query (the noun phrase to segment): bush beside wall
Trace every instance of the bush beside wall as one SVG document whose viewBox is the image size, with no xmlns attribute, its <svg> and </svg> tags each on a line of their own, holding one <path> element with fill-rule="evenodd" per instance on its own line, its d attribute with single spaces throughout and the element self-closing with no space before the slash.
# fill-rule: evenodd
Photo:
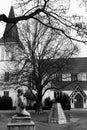
<svg viewBox="0 0 87 130">
<path fill-rule="evenodd" d="M 7 96 L 3 96 L 1 97 L 0 98 L 0 110 L 8 110 L 12 109 L 12 98 Z"/>
</svg>

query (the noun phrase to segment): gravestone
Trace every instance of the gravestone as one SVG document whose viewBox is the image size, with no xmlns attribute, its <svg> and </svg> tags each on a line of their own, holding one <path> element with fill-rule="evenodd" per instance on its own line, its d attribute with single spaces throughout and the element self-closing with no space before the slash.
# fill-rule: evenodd
<svg viewBox="0 0 87 130">
<path fill-rule="evenodd" d="M 26 117 L 28 116 L 24 117 L 13 116 L 11 119 L 12 120 L 8 123 L 7 128 L 8 126 L 8 130 L 35 130 L 35 124 L 31 119 L 31 117 Z"/>
<path fill-rule="evenodd" d="M 48 119 L 49 124 L 50 123 L 54 123 L 63 124 L 67 123 L 67 120 L 61 105 L 60 103 L 54 103 L 52 106 Z"/>
</svg>

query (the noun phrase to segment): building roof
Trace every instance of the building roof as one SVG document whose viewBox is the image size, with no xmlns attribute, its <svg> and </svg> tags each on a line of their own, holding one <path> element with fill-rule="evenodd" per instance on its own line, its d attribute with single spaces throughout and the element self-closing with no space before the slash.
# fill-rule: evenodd
<svg viewBox="0 0 87 130">
<path fill-rule="evenodd" d="M 82 90 L 80 86 L 77 86 L 72 92 L 70 96 L 70 98 L 73 98 L 77 93 L 78 91 L 83 97 L 87 98 L 87 96 L 83 89 Z"/>
<path fill-rule="evenodd" d="M 45 59 L 41 61 L 41 65 L 44 71 L 46 71 L 46 73 L 49 73 L 55 71 L 53 72 L 62 73 L 75 73 L 73 74 L 77 73 L 86 72 L 87 74 L 87 57 L 79 57 L 77 58 L 71 58 L 67 59 L 63 58 L 55 59 Z"/>
<path fill-rule="evenodd" d="M 7 23 L 5 29 L 3 36 L 0 40 L 1 44 L 2 42 L 5 43 L 10 43 L 8 42 L 12 43 L 10 42 L 16 43 L 20 46 L 21 46 L 21 42 L 19 38 L 18 30 L 17 29 L 17 25 L 14 23 Z M 15 17 L 15 15 L 14 10 L 12 5 L 9 13 L 9 16 L 7 17 L 11 18 Z"/>
<path fill-rule="evenodd" d="M 78 86 L 83 90 L 87 90 L 87 81 L 71 81 L 73 82 L 69 81 L 63 82 L 56 82 L 58 81 L 52 83 L 52 87 L 54 87 L 54 89 L 66 90 L 67 91 L 72 91 Z"/>
<path fill-rule="evenodd" d="M 46 65 L 50 64 L 50 66 L 51 66 L 55 69 L 57 67 L 58 72 L 63 73 L 74 73 L 87 72 L 87 57 L 79 57 L 77 58 L 72 58 L 66 59 L 64 58 L 60 59 L 56 59 L 55 61 L 55 58 L 52 62 L 51 60 L 47 62 L 45 60 L 45 64 L 48 64 Z"/>
<path fill-rule="evenodd" d="M 63 73 L 68 74 L 74 74 L 83 73 L 87 73 L 87 57 L 79 57 L 77 58 L 70 58 L 66 60 L 67 59 L 58 59 L 56 62 L 56 67 L 62 66 L 62 69 L 59 69 L 61 70 L 56 73 L 65 74 Z M 70 91 L 71 89 L 72 91 L 78 86 L 83 90 L 87 90 L 87 81 L 77 81 L 79 80 L 73 81 L 57 81 L 59 80 L 55 78 L 52 82 L 51 86 L 55 89 L 60 89 L 68 91 L 66 90 Z M 61 65 L 64 64 L 64 66 Z M 61 78 L 63 77 L 59 77 Z M 59 79 L 61 80 L 63 79 Z"/>
<path fill-rule="evenodd" d="M 62 70 L 62 72 L 67 72 L 74 73 L 87 72 L 87 57 L 80 57 L 78 58 L 69 58 L 66 63 Z"/>
</svg>

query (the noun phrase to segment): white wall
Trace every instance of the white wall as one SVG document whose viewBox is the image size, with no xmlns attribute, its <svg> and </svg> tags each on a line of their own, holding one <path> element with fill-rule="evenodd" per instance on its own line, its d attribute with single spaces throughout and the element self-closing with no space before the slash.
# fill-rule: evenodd
<svg viewBox="0 0 87 130">
<path fill-rule="evenodd" d="M 68 91 L 62 91 L 65 93 L 69 95 L 70 96 L 72 92 L 73 91 L 66 90 Z"/>
<path fill-rule="evenodd" d="M 4 95 L 4 91 L 2 90 L 0 90 L 0 97 Z"/>
<path fill-rule="evenodd" d="M 50 97 L 50 99 L 54 99 L 54 92 L 50 90 L 48 90 L 43 97 L 43 102 L 45 98 Z"/>
</svg>

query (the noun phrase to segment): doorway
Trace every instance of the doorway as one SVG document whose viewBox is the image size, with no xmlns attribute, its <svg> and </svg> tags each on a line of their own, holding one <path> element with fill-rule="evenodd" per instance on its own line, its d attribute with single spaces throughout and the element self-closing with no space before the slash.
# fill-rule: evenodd
<svg viewBox="0 0 87 130">
<path fill-rule="evenodd" d="M 76 108 L 83 108 L 83 99 L 82 95 L 78 94 L 77 94 L 74 99 L 75 101 L 75 105 L 74 103 L 75 107 Z"/>
</svg>

